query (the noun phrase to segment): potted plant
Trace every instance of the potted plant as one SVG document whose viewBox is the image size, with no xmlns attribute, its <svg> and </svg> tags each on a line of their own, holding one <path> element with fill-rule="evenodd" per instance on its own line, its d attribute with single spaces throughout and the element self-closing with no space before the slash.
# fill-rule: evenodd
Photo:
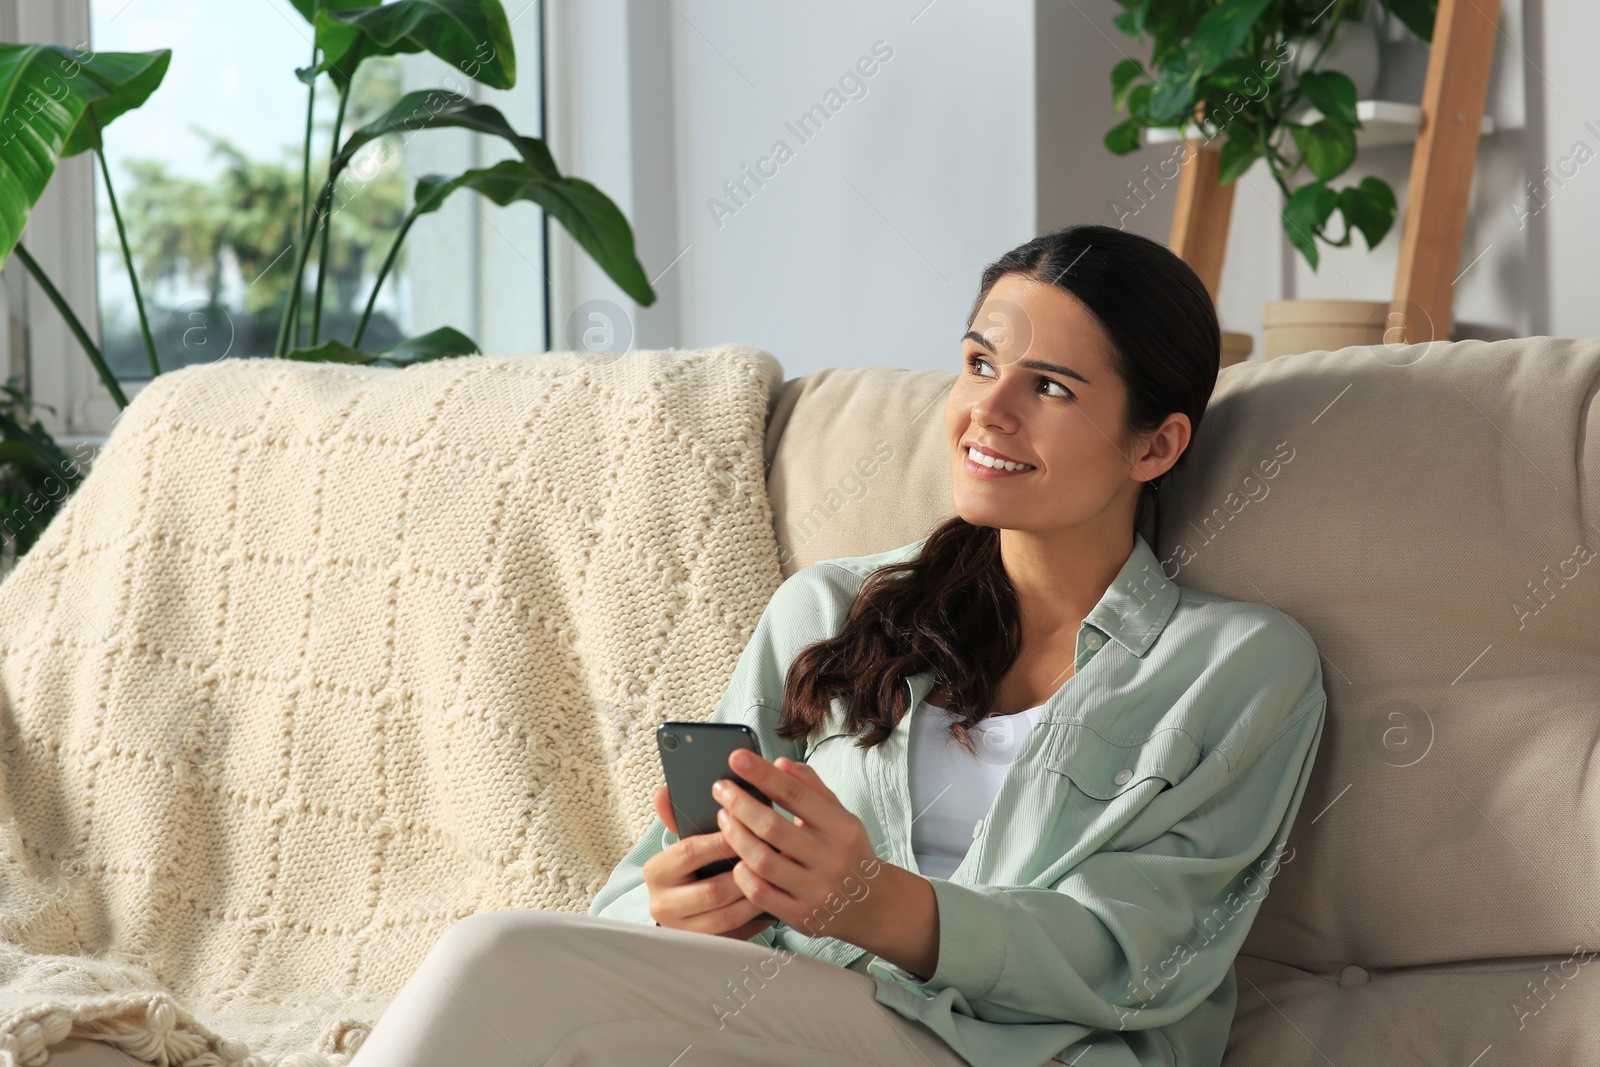
<svg viewBox="0 0 1600 1067">
<path fill-rule="evenodd" d="M 1288 238 L 1314 270 L 1320 264 L 1319 244 L 1346 248 L 1358 230 L 1370 250 L 1388 234 L 1398 210 L 1391 186 L 1375 176 L 1335 186 L 1357 157 L 1358 90 L 1349 72 L 1332 68 L 1335 61 L 1352 68 L 1369 93 L 1376 73 L 1376 41 L 1361 28 L 1369 4 L 1398 20 L 1424 41 L 1430 40 L 1438 0 L 1218 0 L 1215 4 L 1185 0 L 1120 0 L 1119 30 L 1152 43 L 1149 63 L 1127 57 L 1112 69 L 1113 104 L 1128 115 L 1104 135 L 1107 148 L 1121 155 L 1137 150 L 1147 128 L 1179 128 L 1219 146 L 1219 182 L 1231 184 L 1261 160 L 1285 197 L 1280 221 Z M 1303 350 L 1308 335 L 1335 342 L 1315 348 L 1382 341 L 1388 301 L 1281 301 L 1269 308 L 1267 357 L 1284 350 Z M 1286 339 L 1272 335 L 1285 327 L 1300 330 Z M 1328 334 L 1330 326 L 1355 332 Z"/>
<path fill-rule="evenodd" d="M 559 171 L 544 140 L 520 134 L 497 108 L 442 89 L 408 92 L 389 109 L 347 132 L 344 127 L 351 86 L 364 60 L 426 50 L 482 84 L 503 90 L 515 85 L 517 61 L 501 0 L 288 0 L 315 31 L 311 63 L 295 72 L 309 94 L 297 213 L 285 222 L 293 240 L 293 277 L 280 306 L 273 354 L 282 358 L 393 366 L 478 352 L 476 342 L 448 326 L 368 352 L 360 347 L 376 300 L 413 223 L 459 189 L 472 189 L 501 206 L 520 201 L 536 203 L 565 228 L 598 265 L 636 302 L 648 307 L 656 296 L 635 254 L 632 230 L 618 207 L 594 185 Z M 59 160 L 87 150 L 96 152 L 130 281 L 151 376 L 161 373 L 123 219 L 102 149 L 102 131 L 117 117 L 144 104 L 165 77 L 171 50 L 140 53 L 84 52 L 57 45 L 0 45 L 0 105 L 10 117 L 0 153 L 0 265 L 13 253 L 62 315 L 119 409 L 128 401 L 87 329 L 19 238 Z M 363 312 L 348 339 L 324 336 L 323 310 L 329 269 L 331 219 L 363 178 L 352 165 L 361 150 L 392 135 L 439 128 L 465 129 L 505 140 L 516 157 L 456 175 L 427 175 L 417 181 L 413 207 L 401 217 Z M 26 397 L 8 384 L 0 416 L 0 555 L 21 556 L 80 479 L 81 472 L 30 414 Z M 312 114 L 319 83 L 333 88 L 338 105 L 328 157 L 316 168 L 312 159 Z"/>
</svg>

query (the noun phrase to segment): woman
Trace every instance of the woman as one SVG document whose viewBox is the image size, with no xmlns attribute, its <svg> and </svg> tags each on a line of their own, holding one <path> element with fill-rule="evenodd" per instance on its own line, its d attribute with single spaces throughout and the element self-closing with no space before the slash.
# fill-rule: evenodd
<svg viewBox="0 0 1600 1067">
<path fill-rule="evenodd" d="M 822 561 L 787 578 L 769 604 L 711 721 L 749 724 L 765 755 L 735 754 L 729 768 L 774 799 L 778 812 L 724 781 L 719 831 L 679 840 L 664 786 L 653 797 L 658 818 L 614 871 L 585 916 L 517 910 L 473 916 L 449 930 L 368 1038 L 352 1067 L 428 1064 L 890 1064 L 1001 1067 L 1218 1064 L 1237 1002 L 1233 961 L 1279 864 L 1315 758 L 1326 707 L 1318 655 L 1307 633 L 1275 608 L 1182 589 L 1167 577 L 1140 529 L 1159 482 L 1187 453 L 1219 372 L 1220 332 L 1209 295 L 1190 269 L 1160 244 L 1105 226 L 1075 226 L 1029 240 L 985 269 L 945 411 L 957 514 L 920 541 L 884 553 Z M 696 882 L 692 871 L 721 856 L 739 859 L 733 870 Z"/>
</svg>

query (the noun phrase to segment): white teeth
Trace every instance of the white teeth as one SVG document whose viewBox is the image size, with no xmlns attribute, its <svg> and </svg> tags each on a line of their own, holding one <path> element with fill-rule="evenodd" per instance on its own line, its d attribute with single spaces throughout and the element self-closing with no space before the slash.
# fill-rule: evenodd
<svg viewBox="0 0 1600 1067">
<path fill-rule="evenodd" d="M 974 461 L 989 467 L 1011 471 L 1035 469 L 1030 465 L 1017 463 L 995 459 L 973 448 L 969 447 L 967 454 Z"/>
</svg>

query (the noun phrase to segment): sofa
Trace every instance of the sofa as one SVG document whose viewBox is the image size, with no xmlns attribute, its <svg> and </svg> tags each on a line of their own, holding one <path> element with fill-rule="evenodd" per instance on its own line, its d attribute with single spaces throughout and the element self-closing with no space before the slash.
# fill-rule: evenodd
<svg viewBox="0 0 1600 1067">
<path fill-rule="evenodd" d="M 1539 338 L 1379 346 L 1285 356 L 1225 367 L 1186 463 L 1175 471 L 1143 533 L 1178 584 L 1228 597 L 1269 603 L 1298 620 L 1317 640 L 1329 702 L 1318 760 L 1286 854 L 1236 964 L 1240 999 L 1224 1062 L 1229 1067 L 1312 1065 L 1534 1064 L 1565 1067 L 1594 1062 L 1600 1045 L 1600 927 L 1600 624 L 1600 426 L 1591 425 L 1600 386 L 1600 340 Z M 911 542 L 952 513 L 943 399 L 956 373 L 913 370 L 882 366 L 823 370 L 783 381 L 770 395 L 763 461 L 782 575 L 826 558 L 875 552 Z M 129 1057 L 105 1045 L 73 1039 L 54 1048 L 51 1064 L 128 1067 Z"/>
</svg>

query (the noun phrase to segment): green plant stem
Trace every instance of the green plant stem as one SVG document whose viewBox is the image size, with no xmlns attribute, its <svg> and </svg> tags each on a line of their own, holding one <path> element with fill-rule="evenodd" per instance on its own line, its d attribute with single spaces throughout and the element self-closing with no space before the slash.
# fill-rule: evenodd
<svg viewBox="0 0 1600 1067">
<path fill-rule="evenodd" d="M 308 87 L 308 95 L 302 156 L 302 181 L 300 213 L 300 233 L 304 236 L 308 220 L 310 205 L 310 191 L 309 172 L 315 101 L 316 95 L 316 77 L 313 73 Z M 313 40 L 309 69 L 315 71 L 317 65 L 318 49 Z"/>
<path fill-rule="evenodd" d="M 116 379 L 105 362 L 102 354 L 62 295 L 24 246 L 19 241 L 14 247 L 18 257 L 62 315 L 68 326 L 87 354 L 108 391 L 120 408 L 126 408 L 128 401 Z"/>
<path fill-rule="evenodd" d="M 302 243 L 309 240 L 308 227 L 311 209 L 310 196 L 310 158 L 314 124 L 314 111 L 316 92 L 316 78 L 313 74 L 308 90 L 306 121 L 302 157 L 302 188 L 299 238 Z M 297 300 L 291 329 L 296 340 L 300 333 L 299 304 Z M 313 41 L 311 64 L 311 69 L 315 70 L 319 50 Z"/>
<path fill-rule="evenodd" d="M 311 330 L 309 344 L 314 347 L 319 343 L 320 325 L 327 271 L 331 222 L 325 213 L 322 224 L 318 269 L 312 312 Z M 340 147 L 339 140 L 350 91 L 350 82 L 346 83 L 339 87 L 339 101 L 330 139 L 328 174 L 328 189 L 331 193 L 336 176 L 333 171 L 333 164 Z"/>
<path fill-rule="evenodd" d="M 308 85 L 308 96 L 302 157 L 302 191 L 299 234 L 296 247 L 297 263 L 301 263 L 298 250 L 311 239 L 308 230 L 312 217 L 310 208 L 309 175 L 311 144 L 313 133 L 316 77 L 314 73 Z M 286 301 L 274 347 L 274 355 L 280 358 L 289 350 L 289 336 L 299 340 L 299 266 L 297 265 L 295 285 Z M 313 38 L 309 70 L 315 71 L 319 50 Z"/>
<path fill-rule="evenodd" d="M 1286 199 L 1292 196 L 1292 191 L 1287 184 L 1285 178 L 1278 173 L 1277 169 L 1269 166 L 1269 170 Z"/>
<path fill-rule="evenodd" d="M 332 182 L 325 182 L 310 218 L 310 236 L 297 245 L 293 277 L 293 282 L 284 316 L 280 323 L 280 331 L 274 354 L 281 359 L 294 346 L 290 344 L 290 324 L 294 320 L 300 301 L 304 268 L 308 257 L 308 252 L 327 203 L 331 198 Z M 298 342 L 299 328 L 295 327 L 293 341 Z"/>
<path fill-rule="evenodd" d="M 148 321 L 146 309 L 124 224 L 114 192 L 109 168 L 102 145 L 95 153 L 99 159 L 108 199 L 116 225 L 130 281 L 153 379 L 160 374 L 158 358 Z"/>
<path fill-rule="evenodd" d="M 280 358 L 284 355 L 289 334 L 294 327 L 294 317 L 298 300 L 297 286 L 292 286 L 287 295 L 273 351 L 274 356 Z M 299 270 L 303 263 L 303 249 L 306 242 L 304 230 L 300 240 L 296 242 L 295 270 L 297 279 Z"/>
<path fill-rule="evenodd" d="M 386 278 L 396 260 L 402 243 L 412 225 L 419 216 L 414 208 L 404 219 L 380 268 L 367 303 L 360 319 L 351 343 L 352 347 L 358 348 L 374 309 L 377 297 Z"/>
</svg>

